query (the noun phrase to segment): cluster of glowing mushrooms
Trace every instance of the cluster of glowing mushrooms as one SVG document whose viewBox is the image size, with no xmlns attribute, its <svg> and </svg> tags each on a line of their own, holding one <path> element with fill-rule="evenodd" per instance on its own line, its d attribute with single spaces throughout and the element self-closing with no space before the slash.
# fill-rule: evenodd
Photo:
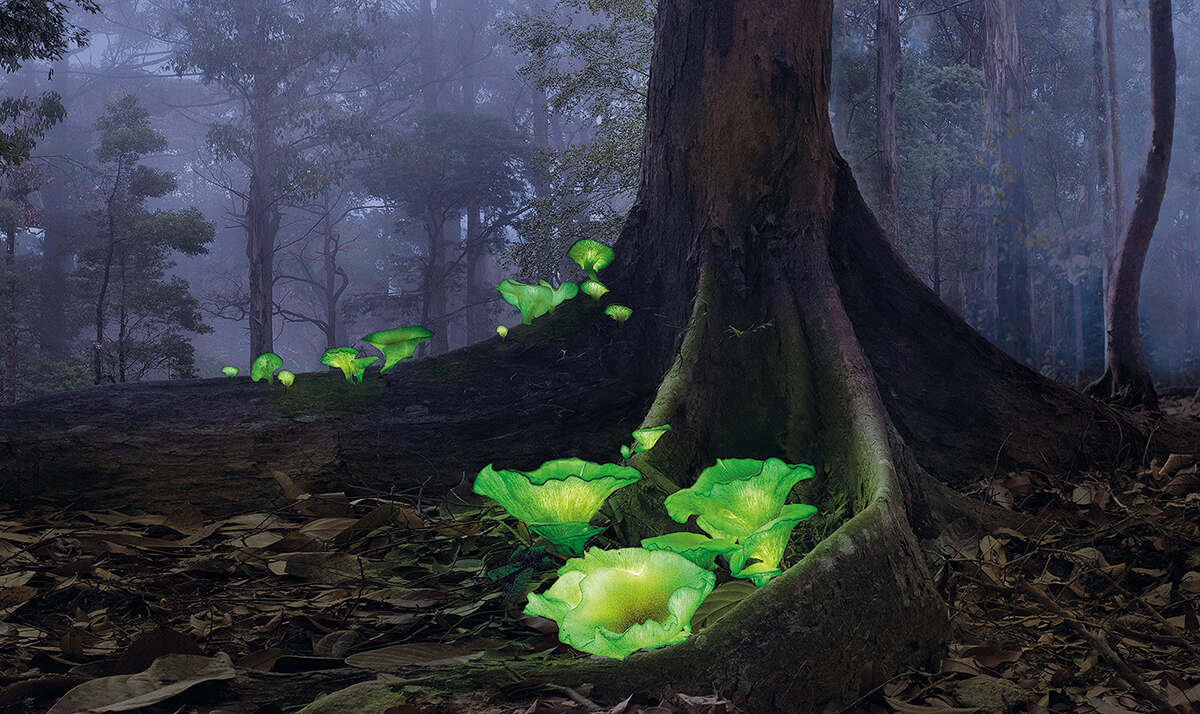
<svg viewBox="0 0 1200 714">
<path fill-rule="evenodd" d="M 672 427 L 664 424 L 634 430 L 632 444 L 620 446 L 623 464 L 599 464 L 575 458 L 551 460 L 533 471 L 497 470 L 490 463 L 478 473 L 473 491 L 493 500 L 569 560 L 557 571 L 558 578 L 544 593 L 529 593 L 525 613 L 552 619 L 558 624 L 560 641 L 584 652 L 620 660 L 637 651 L 683 642 L 691 633 L 691 618 L 715 587 L 719 557 L 727 564 L 731 577 L 747 579 L 760 588 L 781 573 L 780 565 L 794 528 L 818 510 L 809 504 L 786 504 L 794 485 L 815 475 L 812 466 L 786 463 L 779 459 L 721 459 L 701 472 L 694 485 L 669 495 L 663 503 L 668 515 L 677 523 L 687 523 L 693 516 L 700 532 L 680 531 L 643 539 L 639 546 L 607 550 L 585 545 L 606 527 L 591 525 L 604 503 L 615 491 L 638 482 L 643 475 L 627 462 L 637 454 L 651 450 Z M 588 276 L 579 284 L 565 282 L 556 288 L 543 279 L 536 285 L 505 279 L 497 287 L 505 301 L 518 308 L 526 325 L 582 292 L 598 301 L 610 291 L 597 276 L 616 257 L 609 246 L 587 239 L 576 242 L 567 253 Z M 384 355 L 380 374 L 388 372 L 434 334 L 424 327 L 413 326 L 375 332 L 361 338 Z M 377 356 L 361 357 L 353 347 L 327 349 L 320 362 L 342 370 L 348 383 L 362 383 L 366 368 L 381 359 Z M 278 379 L 287 388 L 296 379 L 276 353 L 265 353 L 254 361 L 250 375 L 254 381 Z M 603 312 L 621 325 L 633 315 L 630 307 L 611 303 Z M 220 372 L 233 379 L 238 368 L 226 365 Z M 503 340 L 509 331 L 503 324 L 495 329 Z"/>
</svg>

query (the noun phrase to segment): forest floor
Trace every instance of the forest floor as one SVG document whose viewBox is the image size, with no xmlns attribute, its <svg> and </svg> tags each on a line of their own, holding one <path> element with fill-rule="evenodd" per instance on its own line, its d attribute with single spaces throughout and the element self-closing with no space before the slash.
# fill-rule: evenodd
<svg viewBox="0 0 1200 714">
<path fill-rule="evenodd" d="M 162 514 L 73 506 L 0 507 L 0 714 L 72 712 L 104 706 L 116 711 L 264 714 L 297 710 L 320 695 L 380 677 L 402 680 L 414 667 L 461 666 L 498 659 L 579 656 L 558 642 L 552 622 L 521 615 L 525 592 L 549 584 L 563 559 L 538 547 L 523 526 L 470 494 L 467 483 L 436 503 L 418 491 L 351 498 L 341 493 L 306 494 L 284 474 L 276 474 L 277 505 L 259 512 L 212 519 L 190 505 Z M 905 671 L 840 711 L 936 713 L 1008 711 L 1099 712 L 1106 714 L 1153 711 L 1155 696 L 1175 707 L 1200 700 L 1200 475 L 1195 457 L 1178 455 L 1131 470 L 1077 474 L 1009 473 L 981 479 L 972 495 L 1034 517 L 1034 529 L 998 531 L 981 539 L 944 537 L 931 546 L 931 567 L 952 614 L 956 636 L 938 672 Z M 637 692 L 620 702 L 592 702 L 589 693 L 519 678 L 449 701 L 431 680 L 410 677 L 402 686 L 408 704 L 391 707 L 389 714 L 611 712 L 615 714 L 734 714 L 739 711 L 718 692 Z M 744 581 L 727 581 L 706 601 L 693 624 L 701 629 L 754 588 Z M 1193 409 L 1185 398 L 1167 402 L 1167 411 Z M 802 556 L 802 537 L 789 558 Z"/>
</svg>

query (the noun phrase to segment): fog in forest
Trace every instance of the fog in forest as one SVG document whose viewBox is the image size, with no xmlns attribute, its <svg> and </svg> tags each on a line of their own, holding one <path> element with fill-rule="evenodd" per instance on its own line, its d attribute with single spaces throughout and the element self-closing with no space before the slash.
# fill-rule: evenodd
<svg viewBox="0 0 1200 714">
<path fill-rule="evenodd" d="M 503 279 L 558 282 L 584 278 L 565 250 L 582 237 L 613 243 L 635 194 L 655 7 L 649 0 L 100 0 L 98 14 L 74 8 L 68 19 L 87 31 L 86 46 L 70 46 L 56 62 L 30 61 L 0 77 L 3 132 L 26 143 L 28 159 L 0 163 L 0 216 L 9 245 L 1 320 L 4 398 L 21 400 L 96 383 L 217 376 L 226 364 L 249 373 L 252 356 L 273 350 L 293 372 L 319 370 L 325 349 L 345 346 L 376 354 L 360 337 L 376 330 L 420 324 L 436 334 L 416 355 L 433 355 L 496 336 L 496 326 L 520 324 L 520 315 L 494 288 Z M 880 63 L 877 3 L 842 0 L 835 21 L 831 112 L 836 140 L 871 206 L 912 268 L 945 302 L 996 343 L 1017 339 L 1029 366 L 1064 383 L 1081 386 L 1104 371 L 1105 243 L 1119 238 L 1132 207 L 1150 136 L 1147 17 L 1144 3 L 1117 2 L 1110 44 L 1091 0 L 1019 1 L 1019 72 L 1013 129 L 1021 167 L 1000 166 L 985 139 L 988 95 L 982 1 L 900 2 L 894 123 L 880 124 L 876 74 Z M 1200 383 L 1200 16 L 1192 2 L 1176 2 L 1177 97 L 1174 149 L 1165 197 L 1145 267 L 1141 295 L 1142 338 L 1158 386 Z M 1027 263 L 1027 277 L 1015 290 L 1028 305 L 1029 325 L 1013 339 L 997 289 L 995 227 L 1002 223 Z M 1012 179 L 1018 171 L 1023 200 L 997 202 L 994 186 Z M 65 116 L 46 103 L 47 92 L 58 93 Z"/>
</svg>

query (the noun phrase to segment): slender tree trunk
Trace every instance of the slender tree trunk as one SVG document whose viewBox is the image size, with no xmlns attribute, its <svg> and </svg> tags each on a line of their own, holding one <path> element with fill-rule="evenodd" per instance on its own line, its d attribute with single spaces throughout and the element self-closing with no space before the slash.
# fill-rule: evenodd
<svg viewBox="0 0 1200 714">
<path fill-rule="evenodd" d="M 1074 359 L 1076 379 L 1076 385 L 1082 385 L 1084 381 L 1085 355 L 1083 320 L 1083 291 L 1082 286 L 1083 278 L 1081 276 L 1071 282 L 1072 294 L 1072 305 L 1074 340 Z"/>
<path fill-rule="evenodd" d="M 117 381 L 121 383 L 126 382 L 126 374 L 128 330 L 128 315 L 127 302 L 128 298 L 127 285 L 127 258 L 126 251 L 123 246 L 119 251 L 118 263 L 119 267 L 118 321 L 117 356 Z"/>
<path fill-rule="evenodd" d="M 1105 294 L 1109 285 L 1116 238 L 1114 202 L 1109 173 L 1109 152 L 1110 148 L 1108 124 L 1109 106 L 1107 99 L 1108 87 L 1105 78 L 1102 14 L 1104 5 L 1110 5 L 1109 0 L 1093 0 L 1092 8 L 1093 62 L 1092 82 L 1095 117 L 1095 145 L 1098 170 L 1099 204 L 1101 220 L 1101 242 L 1103 253 L 1102 284 Z"/>
<path fill-rule="evenodd" d="M 1152 125 L 1151 143 L 1139 181 L 1132 213 L 1114 261 L 1112 280 L 1106 293 L 1106 367 L 1104 375 L 1089 388 L 1089 393 L 1125 404 L 1157 408 L 1157 397 L 1142 348 L 1138 310 L 1142 272 L 1165 192 L 1173 141 L 1176 91 L 1176 68 L 1170 0 L 1150 0 L 1150 110 Z"/>
<path fill-rule="evenodd" d="M 993 221 L 989 234 L 995 255 L 996 329 L 998 344 L 1017 360 L 1027 364 L 1032 364 L 1032 334 L 1028 271 L 1026 196 L 1023 159 L 1024 143 L 1023 125 L 1024 89 L 1021 48 L 1018 29 L 1018 5 L 1016 0 L 984 0 L 986 46 L 984 66 L 986 82 L 986 129 L 991 167 Z"/>
<path fill-rule="evenodd" d="M 937 180 L 935 175 L 931 180 L 931 191 L 930 198 L 933 209 L 931 216 L 931 249 L 933 261 L 933 286 L 934 293 L 941 297 L 942 293 L 942 280 L 940 226 L 940 202 L 936 200 L 937 194 Z"/>
<path fill-rule="evenodd" d="M 93 360 L 94 384 L 101 384 L 103 377 L 103 357 L 105 345 L 106 304 L 117 243 L 115 211 L 115 200 L 120 187 L 123 171 L 123 164 L 119 161 L 113 187 L 106 202 L 107 243 L 106 252 L 100 287 L 97 298 L 95 313 L 95 340 L 93 344 Z"/>
<path fill-rule="evenodd" d="M 274 261 L 277 235 L 281 218 L 273 186 L 275 138 L 267 116 L 267 100 L 260 95 L 251 111 L 251 121 L 253 129 L 252 167 L 244 218 L 247 234 L 246 252 L 249 265 L 249 310 L 250 356 L 251 362 L 265 352 L 273 352 L 274 278 Z"/>
<path fill-rule="evenodd" d="M 18 341 L 17 337 L 19 328 L 17 307 L 18 303 L 15 263 L 16 233 L 16 217 L 12 216 L 3 228 L 5 235 L 5 259 L 4 288 L 7 295 L 7 304 L 9 328 L 5 337 L 4 360 L 4 375 L 2 387 L 0 391 L 0 403 L 12 405 L 16 400 L 17 360 Z"/>
<path fill-rule="evenodd" d="M 479 203 L 475 202 L 467 207 L 467 279 L 466 303 L 467 342 L 472 343 L 488 337 L 490 332 L 488 299 L 492 291 L 491 287 L 485 283 L 484 271 L 488 249 L 481 237 L 482 227 Z"/>
<path fill-rule="evenodd" d="M 1117 73 L 1117 63 L 1115 47 L 1115 24 L 1113 0 L 1104 0 L 1105 22 L 1105 52 L 1108 71 L 1107 75 L 1111 142 L 1114 211 L 1113 215 L 1115 231 L 1120 232 L 1125 230 L 1120 130 L 1119 99 Z M 1113 253 L 1109 257 L 1110 261 L 1115 255 L 1116 243 L 1115 236 L 1112 246 Z"/>
<path fill-rule="evenodd" d="M 877 106 L 876 127 L 877 149 L 879 161 L 879 197 L 881 208 L 881 222 L 891 240 L 897 241 L 899 234 L 899 192 L 897 136 L 896 96 L 900 75 L 899 0 L 881 0 L 878 4 L 875 39 L 876 47 L 876 94 Z"/>
</svg>

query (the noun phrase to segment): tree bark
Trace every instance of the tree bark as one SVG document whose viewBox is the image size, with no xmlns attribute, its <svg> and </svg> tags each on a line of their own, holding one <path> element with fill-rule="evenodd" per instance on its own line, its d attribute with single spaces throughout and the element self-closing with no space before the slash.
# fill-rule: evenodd
<svg viewBox="0 0 1200 714">
<path fill-rule="evenodd" d="M 1114 201 L 1109 170 L 1109 152 L 1114 144 L 1110 144 L 1108 91 L 1110 85 L 1106 83 L 1103 21 L 1102 14 L 1105 6 L 1110 5 L 1109 0 L 1093 0 L 1092 12 L 1093 56 L 1093 74 L 1092 81 L 1095 106 L 1095 145 L 1097 157 L 1099 198 L 1101 222 L 1101 244 L 1103 252 L 1102 284 L 1105 294 L 1109 285 L 1116 242 L 1116 235 Z"/>
<path fill-rule="evenodd" d="M 989 251 L 995 254 L 996 321 L 992 328 L 998 345 L 1019 361 L 1032 364 L 1032 335 L 1026 239 L 1028 233 L 1023 158 L 1024 145 L 1023 118 L 1025 91 L 1022 70 L 1022 58 L 1018 27 L 1018 3 L 1014 0 L 985 0 L 984 4 L 986 105 L 986 142 L 991 163 L 992 224 L 989 230 Z"/>
<path fill-rule="evenodd" d="M 1115 231 L 1119 232 L 1125 229 L 1124 216 L 1123 188 L 1120 129 L 1119 101 L 1115 44 L 1115 24 L 1113 0 L 1104 0 L 1105 22 L 1105 51 L 1107 71 L 1111 145 L 1113 186 L 1114 218 Z M 1110 259 L 1115 255 L 1115 232 Z"/>
<path fill-rule="evenodd" d="M 247 235 L 246 252 L 249 265 L 249 315 L 250 361 L 267 352 L 273 352 L 274 270 L 275 246 L 281 215 L 272 191 L 274 138 L 265 113 L 267 108 L 251 109 L 251 120 L 253 127 L 252 167 L 244 218 Z"/>
<path fill-rule="evenodd" d="M 1165 192 L 1173 141 L 1176 92 L 1176 68 L 1170 0 L 1150 0 L 1150 110 L 1152 125 L 1151 143 L 1139 181 L 1131 217 L 1114 260 L 1112 279 L 1106 293 L 1106 366 L 1104 375 L 1089 387 L 1089 393 L 1128 405 L 1140 405 L 1153 409 L 1157 407 L 1157 397 L 1145 358 L 1141 342 L 1138 310 L 1142 272 Z"/>
<path fill-rule="evenodd" d="M 881 0 L 878 4 L 875 39 L 876 47 L 876 96 L 877 104 L 876 127 L 877 149 L 879 161 L 879 196 L 882 216 L 881 221 L 886 233 L 893 242 L 899 239 L 899 172 L 897 142 L 896 95 L 900 74 L 899 0 Z"/>
</svg>

